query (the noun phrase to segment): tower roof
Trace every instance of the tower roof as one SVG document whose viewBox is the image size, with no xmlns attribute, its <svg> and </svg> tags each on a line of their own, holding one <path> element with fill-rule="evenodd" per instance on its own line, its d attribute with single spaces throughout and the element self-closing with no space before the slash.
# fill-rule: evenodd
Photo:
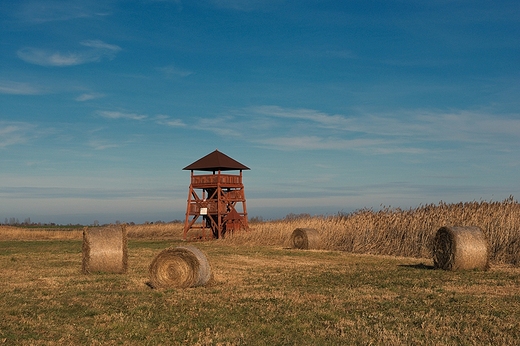
<svg viewBox="0 0 520 346">
<path fill-rule="evenodd" d="M 249 170 L 249 168 L 241 163 L 222 153 L 217 150 L 214 151 L 185 167 L 183 170 L 215 171 L 240 170 Z"/>
</svg>

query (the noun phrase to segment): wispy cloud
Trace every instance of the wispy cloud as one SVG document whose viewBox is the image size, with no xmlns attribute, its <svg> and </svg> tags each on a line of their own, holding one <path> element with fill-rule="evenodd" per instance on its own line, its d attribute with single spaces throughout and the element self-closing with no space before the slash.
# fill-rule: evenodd
<svg viewBox="0 0 520 346">
<path fill-rule="evenodd" d="M 18 57 L 24 61 L 29 63 L 44 66 L 66 66 L 77 65 L 81 64 L 85 62 L 85 58 L 77 53 L 67 53 L 53 52 L 35 48 L 26 47 L 21 49 L 17 53 Z"/>
<path fill-rule="evenodd" d="M 504 148 L 510 147 L 514 143 L 520 144 L 520 120 L 513 116 L 507 116 L 475 111 L 462 111 L 450 112 L 417 110 L 398 112 L 391 114 L 368 114 L 356 117 L 352 124 L 352 128 L 369 136 L 389 138 L 409 143 L 427 143 L 439 145 L 452 145 L 456 144 L 467 146 L 482 145 L 492 149 L 500 146 Z"/>
<path fill-rule="evenodd" d="M 121 49 L 119 46 L 111 44 L 106 43 L 100 40 L 86 40 L 81 42 L 81 45 L 95 49 L 102 51 L 111 52 L 115 52 L 113 53 L 120 51 Z"/>
<path fill-rule="evenodd" d="M 251 143 L 255 146 L 285 151 L 314 150 L 354 151 L 369 155 L 384 155 L 401 154 L 414 156 L 435 155 L 440 156 L 455 152 L 481 150 L 507 152 L 520 143 L 520 120 L 514 116 L 498 117 L 491 113 L 460 111 L 456 112 L 414 111 L 400 111 L 390 114 L 357 113 L 353 115 L 332 114 L 311 109 L 294 109 L 275 106 L 258 106 L 232 111 L 215 117 L 193 118 L 189 125 L 193 130 L 210 132 L 222 138 L 239 140 Z M 164 115 L 157 115 L 153 117 L 144 114 L 115 111 L 97 111 L 98 115 L 108 119 L 123 119 L 154 122 L 159 125 L 175 128 L 188 127 L 184 120 Z"/>
<path fill-rule="evenodd" d="M 119 144 L 109 143 L 105 140 L 97 139 L 93 139 L 89 141 L 88 145 L 92 148 L 96 150 L 103 150 L 113 148 L 117 148 L 122 146 Z"/>
<path fill-rule="evenodd" d="M 275 106 L 264 106 L 250 109 L 254 113 L 272 117 L 285 118 L 304 121 L 319 127 L 335 129 L 343 131 L 351 131 L 380 136 L 421 137 L 430 140 L 437 139 L 441 141 L 449 139 L 472 142 L 488 137 L 498 135 L 513 135 L 520 139 L 520 120 L 514 116 L 499 116 L 494 114 L 475 111 L 464 111 L 450 112 L 417 110 L 405 111 L 398 111 L 386 114 L 358 114 L 354 116 L 334 115 L 307 109 L 287 109 Z"/>
<path fill-rule="evenodd" d="M 195 129 L 200 130 L 212 132 L 220 136 L 228 138 L 230 137 L 239 138 L 245 135 L 244 130 L 247 132 L 247 128 L 242 129 L 237 121 L 230 116 L 221 116 L 223 117 L 207 118 L 202 118 L 194 125 Z"/>
<path fill-rule="evenodd" d="M 30 124 L 19 122 L 0 122 L 0 150 L 13 145 L 28 143 L 27 142 L 31 139 L 35 137 L 35 132 L 36 126 Z"/>
<path fill-rule="evenodd" d="M 98 40 L 88 40 L 80 43 L 80 45 L 89 48 L 72 52 L 63 52 L 31 47 L 25 47 L 18 50 L 17 54 L 19 58 L 28 63 L 44 66 L 56 66 L 58 67 L 78 65 L 100 61 L 104 58 L 113 59 L 117 53 L 122 49 L 119 46 L 105 43 L 105 42 Z"/>
<path fill-rule="evenodd" d="M 290 109 L 277 106 L 260 106 L 256 107 L 251 107 L 250 110 L 254 113 L 261 114 L 267 116 L 284 118 L 305 120 L 310 121 L 324 127 L 328 127 L 348 129 L 353 125 L 353 120 L 342 115 L 332 115 L 322 112 L 310 109 Z"/>
<path fill-rule="evenodd" d="M 520 120 L 517 115 L 507 116 L 478 112 L 464 111 L 460 112 L 439 113 L 427 112 L 418 114 L 415 119 L 424 130 L 434 136 L 446 139 L 451 138 L 471 142 L 487 141 L 491 138 L 498 139 L 504 138 L 504 136 L 517 138 L 516 140 L 520 139 Z"/>
<path fill-rule="evenodd" d="M 112 119 L 119 119 L 140 120 L 144 120 L 148 118 L 148 116 L 146 115 L 131 113 L 127 113 L 116 111 L 98 111 L 97 114 L 105 118 Z"/>
<path fill-rule="evenodd" d="M 166 66 L 157 68 L 157 70 L 163 73 L 167 78 L 176 77 L 186 77 L 194 73 L 191 71 L 179 68 L 173 65 L 168 65 L 170 66 Z"/>
<path fill-rule="evenodd" d="M 159 125 L 171 127 L 184 127 L 188 125 L 182 120 L 177 118 L 173 118 L 167 115 L 160 114 L 155 116 L 151 117 L 145 114 L 141 114 L 125 112 L 115 111 L 98 111 L 95 113 L 102 117 L 109 119 L 121 119 L 143 121 L 152 121 Z"/>
<path fill-rule="evenodd" d="M 173 119 L 170 117 L 166 115 L 157 115 L 155 118 L 156 123 L 160 125 L 165 125 L 171 127 L 184 127 L 187 125 L 180 119 Z"/>
<path fill-rule="evenodd" d="M 84 93 L 75 98 L 76 101 L 78 101 L 82 102 L 91 100 L 96 99 L 102 98 L 106 95 L 98 93 L 97 93 Z"/>
<path fill-rule="evenodd" d="M 520 120 L 515 116 L 497 116 L 491 113 L 464 111 L 452 112 L 430 111 L 419 110 L 415 111 L 399 111 L 389 114 L 378 114 L 358 112 L 354 115 L 331 114 L 311 109 L 294 109 L 275 106 L 259 106 L 245 109 L 210 119 L 201 119 L 195 127 L 200 130 L 210 131 L 221 136 L 233 136 L 260 146 L 281 150 L 352 150 L 375 155 L 401 154 L 418 155 L 436 152 L 441 153 L 447 150 L 485 148 L 490 150 L 503 151 L 511 150 L 512 146 L 520 145 Z"/>
<path fill-rule="evenodd" d="M 42 89 L 33 85 L 27 83 L 8 81 L 0 81 L 0 94 L 26 95 L 35 95 L 44 93 Z"/>
<path fill-rule="evenodd" d="M 296 149 L 307 150 L 311 149 L 314 150 L 326 150 L 331 149 L 335 150 L 350 149 L 361 149 L 376 146 L 383 146 L 391 144 L 390 142 L 376 139 L 346 139 L 330 138 L 315 136 L 301 136 L 297 137 L 275 137 L 257 140 L 257 143 L 264 144 L 269 146 L 292 150 Z"/>
</svg>

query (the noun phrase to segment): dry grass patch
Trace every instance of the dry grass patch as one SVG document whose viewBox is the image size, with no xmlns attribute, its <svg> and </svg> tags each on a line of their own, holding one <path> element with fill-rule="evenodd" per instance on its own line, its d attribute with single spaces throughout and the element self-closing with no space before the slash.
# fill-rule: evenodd
<svg viewBox="0 0 520 346">
<path fill-rule="evenodd" d="M 78 240 L 83 238 L 83 227 L 79 228 L 66 228 L 62 227 L 48 228 L 29 228 L 21 226 L 0 226 L 0 241 L 5 240 Z M 127 233 L 128 237 L 134 239 L 161 239 L 180 240 L 183 236 L 183 224 L 179 223 L 166 223 L 162 224 L 153 224 L 131 225 L 126 225 Z M 104 226 L 98 227 L 89 227 L 89 229 L 103 228 Z M 109 225 L 113 227 L 114 225 Z"/>
<path fill-rule="evenodd" d="M 320 233 L 324 249 L 339 250 L 348 252 L 421 258 L 432 258 L 433 243 L 436 232 L 443 226 L 475 226 L 481 228 L 489 243 L 490 264 L 504 263 L 520 266 L 520 204 L 512 198 L 500 202 L 472 202 L 452 204 L 440 203 L 436 205 L 427 205 L 408 210 L 386 208 L 376 212 L 372 210 L 360 210 L 350 214 L 319 217 L 309 217 L 253 223 L 249 232 L 240 232 L 225 240 L 227 243 L 238 245 L 249 245 L 290 246 L 290 235 L 296 228 L 314 228 Z"/>
<path fill-rule="evenodd" d="M 29 228 L 9 226 L 0 226 L 0 241 L 13 240 L 66 240 L 81 239 L 82 235 L 83 229 L 63 229 L 51 228 L 47 229 L 43 228 Z"/>
<path fill-rule="evenodd" d="M 160 224 L 151 224 L 131 225 L 127 225 L 128 237 L 134 239 L 183 239 L 183 233 L 184 223 L 162 223 Z"/>
<path fill-rule="evenodd" d="M 26 345 L 76 344 L 131 345 L 158 344 L 223 345 L 331 345 L 350 344 L 355 345 L 378 344 L 398 345 L 467 344 L 513 344 L 519 337 L 520 301 L 518 295 L 520 274 L 516 268 L 501 267 L 487 271 L 450 272 L 432 269 L 433 263 L 427 258 L 420 259 L 350 254 L 345 252 L 288 250 L 278 246 L 231 246 L 221 241 L 197 243 L 210 259 L 216 282 L 206 287 L 183 289 L 151 290 L 146 284 L 149 265 L 159 250 L 183 243 L 175 240 L 154 241 L 129 239 L 129 267 L 126 275 L 105 274 L 85 275 L 81 273 L 81 240 L 49 241 L 1 242 L 0 265 L 3 269 L 0 285 L 0 340 L 7 344 Z M 485 295 L 498 286 L 501 294 Z"/>
</svg>

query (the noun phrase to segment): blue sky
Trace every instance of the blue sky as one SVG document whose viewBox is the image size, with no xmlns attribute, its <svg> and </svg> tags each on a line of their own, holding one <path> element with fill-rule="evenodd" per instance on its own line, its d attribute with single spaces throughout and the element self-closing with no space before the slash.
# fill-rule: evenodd
<svg viewBox="0 0 520 346">
<path fill-rule="evenodd" d="M 181 169 L 217 148 L 252 169 L 243 173 L 249 217 L 278 218 L 290 213 L 331 214 L 384 206 L 407 208 L 429 203 L 503 199 L 520 195 L 520 1 L 440 1 L 390 0 L 386 1 L 180 0 L 22 0 L 0 1 L 0 222 L 12 217 L 39 222 L 71 223 L 167 221 L 184 218 L 190 173 Z"/>
</svg>

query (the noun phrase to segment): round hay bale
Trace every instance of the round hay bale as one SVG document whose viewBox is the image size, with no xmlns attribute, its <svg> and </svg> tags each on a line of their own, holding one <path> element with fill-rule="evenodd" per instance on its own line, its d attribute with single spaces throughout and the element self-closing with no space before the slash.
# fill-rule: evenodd
<svg viewBox="0 0 520 346">
<path fill-rule="evenodd" d="M 480 228 L 475 226 L 453 226 L 449 227 L 442 227 L 438 230 L 434 239 L 433 248 L 433 255 L 434 267 L 452 271 L 459 270 L 463 270 L 480 269 L 485 270 L 489 269 L 489 252 L 487 240 L 484 234 Z"/>
<path fill-rule="evenodd" d="M 311 249 L 317 249 L 321 248 L 322 244 L 321 240 L 320 235 L 317 230 L 310 228 L 296 228 L 292 233 L 290 239 L 290 244 L 291 248 L 302 249 L 306 250 Z"/>
<path fill-rule="evenodd" d="M 154 258 L 149 267 L 150 286 L 154 288 L 182 288 L 202 286 L 206 285 L 213 277 L 210 265 L 206 255 L 200 250 L 193 246 L 181 246 L 179 247 L 166 249 L 161 252 Z"/>
<path fill-rule="evenodd" d="M 83 257 L 82 266 L 83 273 L 103 272 L 112 273 L 126 273 L 128 265 L 127 236 L 126 225 L 114 226 L 98 228 L 85 228 L 83 232 L 83 240 L 82 253 Z"/>
</svg>

